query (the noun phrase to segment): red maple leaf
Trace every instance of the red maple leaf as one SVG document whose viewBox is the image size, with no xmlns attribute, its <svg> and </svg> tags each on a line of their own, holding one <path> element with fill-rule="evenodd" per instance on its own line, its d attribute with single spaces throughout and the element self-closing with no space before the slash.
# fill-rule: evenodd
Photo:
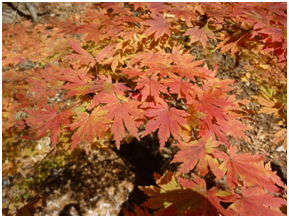
<svg viewBox="0 0 289 218">
<path fill-rule="evenodd" d="M 198 27 L 198 26 L 191 28 L 188 29 L 184 35 L 190 35 L 191 37 L 190 42 L 193 43 L 197 41 L 200 41 L 205 49 L 208 39 L 208 38 L 215 39 L 214 33 L 210 30 L 208 26 L 208 22 L 207 21 L 206 25 L 201 28 Z"/>
<path fill-rule="evenodd" d="M 76 132 L 73 134 L 72 138 L 72 142 L 71 149 L 74 149 L 79 143 L 84 141 L 89 143 L 90 142 L 96 137 L 103 137 L 105 132 L 109 127 L 109 124 L 112 122 L 108 118 L 104 116 L 108 111 L 101 110 L 101 108 L 97 107 L 89 114 L 85 112 L 79 112 L 75 115 L 77 115 L 76 121 L 71 124 L 70 125 L 71 129 L 73 130 L 77 128 L 78 128 Z"/>
<path fill-rule="evenodd" d="M 73 59 L 78 59 L 76 60 L 80 61 L 80 65 L 89 65 L 90 68 L 94 67 L 96 65 L 96 61 L 94 57 L 80 46 L 79 42 L 68 39 L 69 42 L 73 50 L 77 52 L 79 54 L 73 54 L 66 56 Z"/>
<path fill-rule="evenodd" d="M 181 77 L 175 76 L 171 77 L 173 78 L 169 78 L 161 81 L 163 84 L 169 87 L 169 92 L 172 93 L 177 93 L 178 95 L 178 99 L 183 98 L 187 99 L 190 102 L 195 95 L 195 87 L 193 84 Z"/>
<path fill-rule="evenodd" d="M 286 215 L 274 209 L 277 209 L 281 207 L 281 205 L 287 205 L 287 201 L 277 197 L 273 197 L 271 194 L 267 194 L 263 189 L 258 186 L 246 188 L 245 186 L 241 188 L 241 193 L 237 194 L 233 193 L 232 195 L 224 197 L 222 201 L 233 202 L 226 210 L 226 215 L 233 216 L 283 216 Z"/>
<path fill-rule="evenodd" d="M 183 59 L 182 65 L 178 65 L 174 66 L 173 67 L 176 73 L 178 73 L 180 76 L 185 77 L 194 81 L 195 81 L 195 77 L 198 77 L 208 79 L 213 79 L 212 73 L 211 71 L 206 69 L 203 67 L 198 67 L 198 65 L 200 65 L 204 63 L 205 61 L 205 59 L 192 62 L 191 63 L 191 59 L 185 59 L 186 61 L 185 63 Z"/>
<path fill-rule="evenodd" d="M 214 158 L 212 154 L 212 150 L 220 144 L 220 142 L 215 141 L 215 137 L 207 135 L 199 140 L 189 143 L 185 143 L 183 142 L 176 145 L 181 149 L 174 157 L 171 163 L 181 162 L 183 163 L 177 171 L 181 173 L 186 173 L 194 169 L 197 165 L 197 171 L 199 175 L 204 176 L 208 173 L 208 165 L 215 175 L 221 175 L 222 173 L 218 168 L 219 166 L 218 161 Z"/>
<path fill-rule="evenodd" d="M 79 54 L 72 54 L 67 56 L 67 57 L 75 59 L 79 61 L 80 61 L 79 65 L 83 65 L 87 66 L 87 65 L 91 68 L 95 66 L 97 62 L 101 64 L 104 64 L 105 59 L 110 58 L 112 55 L 112 53 L 111 53 L 114 47 L 114 44 L 110 44 L 105 47 L 97 54 L 95 58 L 89 53 L 80 46 L 79 42 L 68 39 L 68 40 L 72 47 L 74 51 L 75 51 Z"/>
<path fill-rule="evenodd" d="M 138 128 L 139 126 L 137 122 L 134 120 L 138 119 L 142 119 L 143 115 L 141 111 L 137 107 L 139 106 L 139 102 L 133 100 L 129 100 L 124 97 L 123 98 L 119 98 L 115 95 L 109 95 L 107 94 L 103 100 L 101 100 L 102 103 L 106 103 L 108 105 L 103 106 L 102 109 L 108 111 L 108 112 L 105 116 L 110 119 L 114 121 L 111 127 L 111 131 L 114 135 L 114 140 L 116 141 L 116 145 L 119 150 L 120 146 L 120 143 L 122 139 L 123 138 L 121 137 L 125 135 L 125 128 L 134 136 L 139 140 Z"/>
<path fill-rule="evenodd" d="M 242 180 L 246 182 L 247 186 L 259 185 L 264 187 L 270 192 L 278 192 L 279 188 L 273 183 L 276 182 L 269 179 L 271 176 L 267 174 L 268 170 L 263 166 L 263 162 L 266 158 L 258 154 L 254 155 L 244 154 L 237 154 L 237 149 L 232 145 L 229 150 L 229 156 L 222 152 L 217 150 L 213 151 L 215 157 L 219 158 L 220 160 L 224 161 L 219 168 L 222 172 L 221 176 L 216 175 L 219 180 L 226 174 L 226 179 L 228 186 L 232 189 L 236 188 L 239 183 L 238 177 Z"/>
<path fill-rule="evenodd" d="M 57 91 L 50 88 L 48 88 L 48 85 L 45 80 L 43 80 L 39 81 L 35 79 L 30 77 L 31 78 L 27 78 L 27 81 L 32 85 L 29 87 L 29 91 L 31 94 L 30 103 L 31 105 L 36 104 L 42 100 L 47 100 L 47 97 L 53 97 L 58 93 Z"/>
<path fill-rule="evenodd" d="M 82 68 L 78 70 L 73 70 L 69 68 L 61 71 L 61 75 L 57 76 L 58 81 L 59 80 L 65 81 L 69 82 L 67 83 L 60 88 L 69 90 L 64 97 L 63 100 L 70 97 L 75 96 L 80 96 L 95 91 L 96 87 L 94 86 L 98 85 L 93 81 L 93 77 L 92 76 L 87 74 L 87 70 L 86 68 Z"/>
<path fill-rule="evenodd" d="M 147 3 L 147 9 L 149 9 L 152 13 L 153 14 L 154 14 L 164 11 L 168 9 L 168 3 L 162 2 L 149 2 L 151 3 Z"/>
<path fill-rule="evenodd" d="M 122 83 L 113 83 L 111 76 L 109 74 L 107 78 L 103 75 L 99 75 L 99 77 L 100 79 L 95 81 L 94 92 L 98 92 L 93 98 L 93 99 L 90 106 L 89 105 L 89 110 L 98 105 L 107 94 L 111 95 L 115 95 L 119 97 L 120 98 L 124 98 L 124 90 L 131 90 L 127 86 Z"/>
<path fill-rule="evenodd" d="M 141 94 L 141 101 L 144 101 L 148 98 L 146 97 L 153 96 L 156 103 L 160 101 L 160 93 L 167 93 L 167 92 L 166 88 L 159 83 L 157 73 L 153 74 L 150 78 L 146 76 L 142 76 L 140 79 L 134 80 L 139 83 L 137 85 L 135 88 L 135 89 L 139 89 L 139 90 Z"/>
<path fill-rule="evenodd" d="M 174 5 L 175 7 L 170 11 L 175 15 L 176 19 L 180 19 L 183 18 L 188 26 L 191 25 L 191 19 L 197 20 L 196 19 L 198 18 L 195 15 L 194 10 L 192 10 L 192 8 L 189 4 L 185 3 L 181 2 L 183 3 L 177 2 L 179 3 L 173 3 L 176 5 Z"/>
<path fill-rule="evenodd" d="M 229 196 L 231 196 L 231 192 L 223 190 L 217 189 L 219 188 L 214 187 L 208 190 L 207 189 L 207 185 L 205 180 L 200 177 L 195 175 L 196 174 L 191 173 L 191 179 L 189 180 L 181 178 L 178 178 L 180 185 L 181 185 L 185 188 L 190 189 L 199 193 L 206 197 L 219 212 L 223 215 L 227 214 L 227 211 L 221 206 L 220 201 L 225 198 Z"/>
<path fill-rule="evenodd" d="M 149 29 L 148 27 L 144 33 L 144 34 L 149 35 L 155 33 L 155 37 L 156 41 L 158 39 L 165 34 L 168 34 L 166 35 L 170 36 L 170 30 L 169 25 L 166 20 L 162 15 L 158 14 L 158 16 L 153 14 L 149 15 L 153 18 L 153 20 L 149 20 L 141 22 L 142 24 L 150 26 Z"/>
<path fill-rule="evenodd" d="M 38 139 L 46 135 L 48 129 L 49 130 L 51 131 L 51 137 L 50 135 L 52 145 L 56 147 L 57 141 L 57 137 L 60 136 L 61 132 L 60 123 L 64 126 L 66 126 L 70 124 L 70 122 L 69 117 L 73 115 L 72 111 L 67 110 L 59 111 L 59 108 L 57 104 L 54 104 L 52 109 L 52 107 L 48 105 L 43 105 L 43 110 L 37 109 L 39 110 L 27 110 L 25 111 L 27 114 L 33 116 L 25 119 L 28 125 L 32 127 L 31 131 L 32 133 L 36 133 L 36 138 Z"/>
<path fill-rule="evenodd" d="M 146 116 L 149 117 L 149 121 L 146 125 L 146 129 L 143 133 L 142 137 L 143 137 L 155 131 L 159 128 L 158 135 L 159 136 L 160 148 L 161 150 L 165 145 L 165 144 L 171 133 L 179 142 L 182 141 L 180 136 L 181 132 L 181 127 L 187 125 L 185 118 L 189 115 L 184 111 L 169 107 L 167 103 L 161 99 L 160 98 L 160 102 L 159 102 L 155 105 L 151 104 L 150 109 L 146 109 Z"/>
<path fill-rule="evenodd" d="M 178 65 L 182 65 L 180 64 L 190 62 L 193 60 L 194 56 L 190 54 L 182 54 L 181 50 L 182 46 L 183 45 L 178 45 L 180 46 L 174 47 L 173 46 L 172 53 L 167 55 L 168 57 L 168 59 L 169 63 L 174 62 L 174 64 Z"/>
<path fill-rule="evenodd" d="M 155 63 L 160 64 L 158 63 L 163 63 L 164 56 L 163 53 L 159 52 L 147 51 L 136 54 L 135 56 L 131 58 L 129 63 L 131 66 L 139 62 L 143 65 L 149 66 Z"/>
<path fill-rule="evenodd" d="M 116 2 L 110 7 L 109 8 L 113 9 L 113 10 L 112 14 L 119 14 L 123 16 L 124 15 L 130 15 L 131 13 L 129 9 L 125 7 L 124 3 L 122 2 Z"/>
<path fill-rule="evenodd" d="M 208 199 L 202 194 L 191 188 L 184 189 L 179 185 L 177 180 L 173 174 L 167 171 L 166 176 L 160 176 L 155 173 L 154 175 L 156 182 L 159 187 L 151 186 L 139 187 L 142 191 L 150 197 L 147 201 L 141 205 L 153 209 L 158 209 L 154 215 L 161 216 L 169 216 L 178 215 L 182 216 L 186 215 L 190 216 L 197 215 L 213 215 L 217 216 L 218 214 L 216 209 Z"/>
</svg>

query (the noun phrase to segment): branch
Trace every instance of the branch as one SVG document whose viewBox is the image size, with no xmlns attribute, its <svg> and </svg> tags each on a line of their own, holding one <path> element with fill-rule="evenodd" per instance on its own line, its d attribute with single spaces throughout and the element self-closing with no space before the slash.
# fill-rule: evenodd
<svg viewBox="0 0 289 218">
<path fill-rule="evenodd" d="M 26 1 L 26 4 L 25 2 L 26 6 L 30 13 L 33 21 L 36 25 L 38 21 L 38 18 L 34 9 L 34 8 L 31 3 L 27 3 Z"/>
</svg>

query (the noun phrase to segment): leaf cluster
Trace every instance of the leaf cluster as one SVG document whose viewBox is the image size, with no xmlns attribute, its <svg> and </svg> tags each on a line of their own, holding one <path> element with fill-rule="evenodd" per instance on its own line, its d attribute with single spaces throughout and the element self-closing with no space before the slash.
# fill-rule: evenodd
<svg viewBox="0 0 289 218">
<path fill-rule="evenodd" d="M 143 137 L 157 131 L 161 150 L 172 136 L 180 150 L 175 156 L 171 163 L 181 163 L 176 176 L 168 172 L 167 176 L 154 175 L 159 187 L 140 187 L 151 198 L 142 206 L 156 210 L 156 215 L 282 215 L 278 208 L 287 203 L 278 194 L 284 189 L 284 185 L 262 155 L 238 154 L 239 140 L 249 140 L 244 131 L 250 129 L 239 120 L 243 117 L 241 106 L 245 101 L 228 94 L 232 89 L 233 80 L 221 80 L 217 76 L 218 65 L 210 66 L 205 59 L 199 60 L 189 53 L 192 45 L 200 45 L 205 51 L 210 40 L 214 40 L 218 43 L 214 50 L 253 60 L 256 66 L 264 71 L 256 76 L 261 85 L 269 81 L 272 76 L 279 76 L 286 66 L 286 17 L 286 4 L 282 3 L 98 3 L 88 7 L 85 15 L 61 21 L 54 18 L 43 24 L 34 25 L 28 21 L 19 24 L 3 26 L 3 131 L 14 128 L 27 133 L 24 138 L 28 140 L 37 140 L 49 134 L 52 146 L 56 148 L 63 143 L 70 143 L 71 150 L 78 146 L 83 147 L 88 153 L 92 144 L 98 140 L 115 140 L 115 146 L 119 149 L 125 137 L 131 135 L 139 140 Z M 285 107 L 277 103 L 280 98 L 275 98 L 277 106 L 263 100 L 263 105 L 271 107 L 270 112 L 286 111 Z M 204 179 L 209 174 L 215 182 L 215 187 L 208 187 Z M 137 208 L 135 213 L 139 215 L 148 215 L 148 210 Z M 229 137 L 236 139 L 237 145 L 230 144 Z M 281 86 L 286 84 L 286 77 L 282 76 Z M 275 79 L 275 91 L 281 90 Z M 224 208 L 221 202 L 229 203 L 230 207 Z M 29 67 L 30 62 L 34 63 L 37 67 Z M 190 179 L 185 179 L 183 175 L 190 175 Z M 271 61 L 272 65 L 265 64 L 267 60 Z M 267 113 L 269 109 L 262 109 Z"/>
</svg>

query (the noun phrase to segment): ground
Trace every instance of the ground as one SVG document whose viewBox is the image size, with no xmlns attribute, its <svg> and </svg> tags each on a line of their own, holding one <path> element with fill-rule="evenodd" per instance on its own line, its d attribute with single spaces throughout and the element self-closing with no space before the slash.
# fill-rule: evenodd
<svg viewBox="0 0 289 218">
<path fill-rule="evenodd" d="M 134 205 L 139 205 L 146 200 L 146 196 L 139 190 L 138 186 L 154 185 L 153 172 L 163 174 L 165 170 L 176 171 L 177 165 L 169 164 L 178 149 L 168 142 L 165 148 L 160 153 L 156 134 L 143 138 L 140 142 L 135 139 L 129 139 L 122 145 L 120 150 L 114 149 L 110 143 L 105 144 L 110 148 L 108 152 L 101 149 L 91 151 L 88 155 L 81 149 L 77 149 L 70 155 L 61 155 L 60 151 L 53 151 L 49 160 L 54 165 L 47 169 L 47 164 L 39 166 L 39 171 L 35 172 L 30 170 L 34 163 L 44 158 L 47 153 L 52 149 L 49 145 L 49 136 L 30 145 L 26 144 L 23 140 L 19 139 L 9 144 L 5 144 L 5 135 L 3 136 L 2 201 L 2 207 L 6 207 L 12 196 L 18 195 L 16 185 L 21 183 L 23 175 L 27 175 L 31 182 L 26 182 L 29 195 L 26 200 L 38 194 L 44 196 L 46 200 L 46 207 L 39 206 L 34 215 L 121 215 L 121 207 L 131 210 Z M 273 123 L 275 117 L 265 114 L 254 114 L 248 119 L 241 120 L 246 125 L 253 128 L 245 133 L 250 138 L 250 142 L 241 142 L 241 152 L 266 154 L 274 170 L 278 170 L 278 175 L 287 183 L 287 152 L 279 148 L 280 144 L 272 146 L 274 135 L 281 128 Z M 224 79 L 229 78 L 237 81 L 233 86 L 238 98 L 249 99 L 257 93 L 260 88 L 252 81 L 241 81 L 249 64 L 241 61 L 238 67 L 229 55 L 222 55 L 218 51 L 213 54 L 202 54 L 204 58 L 218 63 L 219 67 L 217 77 Z M 60 19 L 68 17 L 72 14 L 83 12 L 85 4 L 76 5 L 71 3 L 35 3 L 34 7 L 38 13 L 40 22 L 45 22 L 44 16 L 54 16 Z M 31 18 L 23 3 L 2 3 L 2 22 L 10 23 Z M 256 111 L 260 110 L 260 104 L 252 102 L 246 107 Z M 195 56 L 202 52 L 201 47 L 195 46 L 191 50 Z M 40 174 L 45 178 L 38 183 L 36 177 Z M 20 207 L 24 204 L 11 204 L 11 207 Z M 209 46 L 215 47 L 215 41 L 210 41 Z M 231 138 L 231 144 L 236 142 Z"/>
</svg>

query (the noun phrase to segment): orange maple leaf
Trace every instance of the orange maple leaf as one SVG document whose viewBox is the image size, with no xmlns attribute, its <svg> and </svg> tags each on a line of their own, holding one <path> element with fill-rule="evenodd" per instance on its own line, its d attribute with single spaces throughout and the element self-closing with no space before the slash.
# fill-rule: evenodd
<svg viewBox="0 0 289 218">
<path fill-rule="evenodd" d="M 179 184 L 177 180 L 173 174 L 168 171 L 166 176 L 161 176 L 155 173 L 154 175 L 156 182 L 159 187 L 151 186 L 139 187 L 142 191 L 150 197 L 147 201 L 141 205 L 149 208 L 158 209 L 154 215 L 161 216 L 169 216 L 178 215 L 182 216 L 186 215 L 190 216 L 197 215 L 213 215 L 217 216 L 218 214 L 217 210 L 207 198 L 202 194 L 196 191 L 189 188 L 184 190 Z"/>
<path fill-rule="evenodd" d="M 279 188 L 273 183 L 276 181 L 267 180 L 272 176 L 267 173 L 269 171 L 263 166 L 263 161 L 267 159 L 263 156 L 258 154 L 254 155 L 244 154 L 237 154 L 237 149 L 232 145 L 229 150 L 229 156 L 222 152 L 217 150 L 213 151 L 214 156 L 224 161 L 219 168 L 224 174 L 217 179 L 219 179 L 226 174 L 226 179 L 228 186 L 232 189 L 236 188 L 239 183 L 238 181 L 238 177 L 246 182 L 247 186 L 259 185 L 264 187 L 270 192 L 278 192 Z M 278 185 L 283 184 L 279 182 Z"/>
<path fill-rule="evenodd" d="M 159 83 L 157 73 L 153 74 L 150 78 L 146 76 L 142 76 L 140 79 L 134 80 L 139 83 L 137 85 L 135 88 L 135 89 L 139 89 L 140 93 L 141 93 L 142 99 L 141 101 L 145 101 L 146 100 L 148 96 L 153 96 L 156 103 L 160 101 L 160 97 L 159 96 L 161 92 L 163 93 L 167 93 L 167 92 L 166 88 Z"/>
<path fill-rule="evenodd" d="M 282 199 L 277 197 L 273 197 L 271 194 L 267 194 L 262 188 L 258 186 L 254 187 L 250 187 L 246 188 L 245 186 L 241 188 L 241 194 L 237 194 L 233 193 L 232 195 L 224 197 L 224 200 L 228 200 L 230 202 L 234 202 L 226 209 L 227 213 L 224 215 L 235 216 L 282 216 L 286 215 L 273 209 L 278 208 L 282 205 L 287 205 L 286 201 Z"/>
<path fill-rule="evenodd" d="M 174 156 L 174 158 L 171 163 L 181 162 L 183 163 L 179 169 L 178 168 L 178 172 L 183 173 L 189 172 L 189 171 L 194 169 L 196 165 L 197 167 L 197 171 L 199 175 L 204 176 L 208 173 L 208 166 L 210 166 L 210 168 L 216 176 L 217 175 L 221 175 L 221 173 L 218 168 L 219 166 L 218 161 L 214 158 L 211 151 L 221 143 L 217 141 L 215 141 L 215 137 L 213 136 L 206 135 L 206 136 L 202 138 L 197 141 L 189 143 L 184 143 L 184 142 L 177 144 L 177 146 L 182 149 Z"/>
<path fill-rule="evenodd" d="M 205 26 L 201 28 L 198 27 L 198 26 L 191 28 L 188 29 L 184 35 L 190 35 L 191 37 L 190 42 L 193 43 L 197 41 L 200 41 L 205 49 L 208 39 L 208 38 L 215 39 L 214 33 L 210 30 L 208 26 L 208 21 Z"/>
<path fill-rule="evenodd" d="M 158 39 L 165 34 L 168 34 L 166 35 L 170 36 L 170 30 L 169 25 L 166 20 L 163 16 L 159 14 L 159 16 L 153 14 L 149 15 L 153 18 L 153 20 L 149 20 L 141 22 L 142 24 L 150 26 L 149 29 L 148 27 L 144 33 L 144 34 L 149 35 L 155 33 L 155 37 L 156 41 Z"/>
<path fill-rule="evenodd" d="M 74 149 L 79 143 L 84 141 L 89 143 L 90 142 L 96 137 L 103 137 L 105 132 L 109 127 L 111 120 L 104 116 L 108 111 L 102 110 L 101 107 L 97 107 L 89 114 L 85 112 L 79 112 L 78 111 L 76 120 L 74 123 L 70 124 L 71 129 L 73 130 L 77 128 L 78 128 L 76 132 L 73 134 L 72 138 L 72 142 L 71 149 Z"/>
<path fill-rule="evenodd" d="M 61 132 L 60 123 L 64 126 L 66 126 L 70 124 L 70 122 L 69 117 L 73 115 L 72 111 L 67 110 L 59 111 L 59 106 L 56 104 L 54 104 L 52 109 L 52 107 L 48 105 L 43 105 L 43 110 L 37 109 L 39 110 L 24 110 L 27 114 L 33 116 L 25 119 L 28 125 L 32 127 L 31 131 L 32 133 L 36 133 L 36 138 L 38 139 L 46 135 L 48 129 L 49 130 L 51 131 L 51 137 L 50 135 L 52 145 L 56 147 L 57 141 L 57 137 L 60 136 Z"/>
<path fill-rule="evenodd" d="M 143 137 L 155 131 L 159 128 L 158 135 L 159 136 L 160 148 L 161 150 L 165 145 L 165 143 L 171 134 L 177 139 L 182 142 L 180 135 L 181 131 L 181 127 L 187 126 L 186 119 L 185 119 L 188 115 L 185 111 L 176 109 L 177 108 L 170 108 L 166 102 L 161 99 L 160 100 L 156 105 L 151 104 L 150 109 L 146 109 L 146 116 L 150 119 L 146 125 L 146 129 L 143 133 L 142 137 Z"/>
<path fill-rule="evenodd" d="M 90 68 L 94 67 L 96 63 L 96 61 L 94 57 L 80 46 L 79 42 L 68 39 L 68 41 L 70 44 L 73 50 L 77 52 L 79 54 L 73 54 L 66 56 L 73 59 L 78 59 L 76 60 L 80 61 L 80 65 L 89 65 Z"/>
<path fill-rule="evenodd" d="M 111 131 L 114 135 L 114 140 L 116 141 L 116 145 L 119 150 L 120 146 L 120 143 L 122 139 L 122 136 L 126 135 L 125 134 L 125 128 L 134 136 L 139 140 L 138 128 L 139 126 L 135 120 L 138 119 L 142 119 L 143 117 L 143 113 L 137 107 L 139 106 L 139 102 L 132 100 L 129 101 L 127 98 L 123 97 L 124 98 L 119 98 L 115 95 L 110 95 L 106 94 L 104 99 L 100 102 L 108 104 L 104 106 L 103 105 L 102 110 L 106 110 L 109 111 L 105 116 L 111 120 L 113 120 L 113 123 L 111 127 Z"/>
</svg>

